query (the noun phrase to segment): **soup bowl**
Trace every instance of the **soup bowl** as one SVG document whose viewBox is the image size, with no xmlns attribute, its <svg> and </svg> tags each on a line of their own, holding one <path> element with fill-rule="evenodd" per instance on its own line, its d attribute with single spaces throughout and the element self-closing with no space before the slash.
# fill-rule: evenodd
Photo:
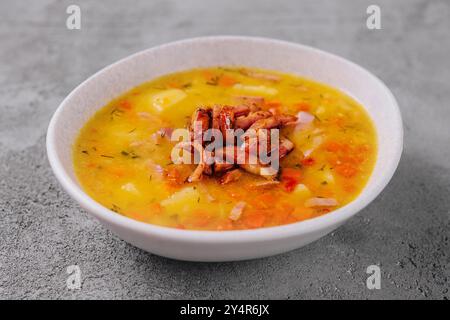
<svg viewBox="0 0 450 320">
<path fill-rule="evenodd" d="M 281 253 L 301 247 L 324 236 L 338 227 L 373 201 L 388 183 L 397 167 L 402 152 L 403 130 L 400 112 L 393 94 L 377 77 L 355 64 L 335 55 L 302 45 L 272 39 L 229 36 L 216 36 L 190 39 L 171 43 L 148 49 L 130 56 L 107 67 L 90 77 L 70 93 L 59 106 L 51 120 L 47 134 L 47 153 L 53 171 L 62 186 L 80 205 L 120 238 L 142 249 L 155 254 L 176 259 L 195 261 L 226 261 L 258 258 Z M 316 218 L 286 225 L 249 230 L 213 231 L 182 230 L 148 224 L 131 219 L 112 211 L 98 203 L 85 193 L 75 177 L 72 150 L 76 138 L 81 128 L 98 110 L 115 97 L 144 82 L 165 74 L 193 68 L 219 65 L 256 67 L 295 74 L 324 83 L 339 89 L 361 103 L 370 115 L 376 128 L 378 143 L 378 152 L 373 172 L 367 184 L 357 198 L 341 208 Z"/>
</svg>

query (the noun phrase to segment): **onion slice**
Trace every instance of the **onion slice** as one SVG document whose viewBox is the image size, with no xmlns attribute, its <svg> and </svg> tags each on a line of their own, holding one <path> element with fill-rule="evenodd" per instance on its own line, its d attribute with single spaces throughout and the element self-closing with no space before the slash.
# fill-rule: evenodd
<svg viewBox="0 0 450 320">
<path fill-rule="evenodd" d="M 308 207 L 329 206 L 337 206 L 338 204 L 337 200 L 333 198 L 310 198 L 305 202 L 305 206 Z"/>
<path fill-rule="evenodd" d="M 300 111 L 297 115 L 297 124 L 295 128 L 295 131 L 298 131 L 303 129 L 311 123 L 312 123 L 315 118 L 314 115 L 304 111 Z"/>
<path fill-rule="evenodd" d="M 234 221 L 237 221 L 240 217 L 242 213 L 245 206 L 246 206 L 246 202 L 240 201 L 234 206 L 230 213 L 229 218 Z"/>
</svg>

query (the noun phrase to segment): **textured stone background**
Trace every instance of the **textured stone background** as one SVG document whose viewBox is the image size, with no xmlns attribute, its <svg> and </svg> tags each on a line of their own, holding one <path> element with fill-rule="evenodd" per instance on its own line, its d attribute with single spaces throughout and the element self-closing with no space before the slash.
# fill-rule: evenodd
<svg viewBox="0 0 450 320">
<path fill-rule="evenodd" d="M 367 1 L 363 0 L 347 1 L 166 1 L 101 1 L 50 1 L 0 0 L 0 298 L 277 298 L 286 299 L 309 298 L 408 298 L 449 298 L 450 134 L 450 0 Z M 132 53 L 161 43 L 189 37 L 215 34 L 234 34 L 272 37 L 311 45 L 344 56 L 367 68 L 384 80 L 398 98 L 405 124 L 405 149 L 398 170 L 388 187 L 369 207 L 334 233 L 304 248 L 271 258 L 235 263 L 189 263 L 175 261 L 148 254 L 125 243 L 103 228 L 63 192 L 53 176 L 48 164 L 44 147 L 46 129 L 52 114 L 64 97 L 85 78 L 105 66 Z M 82 11 L 82 31 L 70 31 L 65 28 L 66 8 L 69 3 L 80 4 Z M 365 27 L 366 9 L 370 3 L 380 4 L 383 30 L 371 31 Z M 365 286 L 367 265 L 380 264 L 382 272 L 382 289 L 370 291 Z M 80 265 L 83 281 L 81 290 L 69 291 L 66 287 L 66 267 L 73 264 Z"/>
</svg>

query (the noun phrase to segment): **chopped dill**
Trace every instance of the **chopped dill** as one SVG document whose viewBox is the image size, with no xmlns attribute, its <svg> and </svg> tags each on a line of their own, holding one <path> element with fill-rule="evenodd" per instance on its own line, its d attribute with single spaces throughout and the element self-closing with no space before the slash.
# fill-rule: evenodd
<svg viewBox="0 0 450 320">
<path fill-rule="evenodd" d="M 222 76 L 216 76 L 212 78 L 205 83 L 208 84 L 206 85 L 217 86 L 221 77 Z"/>
<path fill-rule="evenodd" d="M 112 207 L 110 209 L 115 212 L 118 213 L 120 213 L 120 209 L 121 211 L 120 207 L 116 206 L 118 205 L 112 204 Z"/>
<path fill-rule="evenodd" d="M 111 120 L 114 120 L 115 117 L 121 117 L 124 112 L 125 111 L 119 110 L 121 109 L 114 108 L 111 112 L 110 114 Z"/>
</svg>

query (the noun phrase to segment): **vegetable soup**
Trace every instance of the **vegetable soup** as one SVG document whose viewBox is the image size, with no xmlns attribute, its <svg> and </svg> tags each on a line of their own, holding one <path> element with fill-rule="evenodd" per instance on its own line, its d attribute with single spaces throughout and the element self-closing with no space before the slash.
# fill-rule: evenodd
<svg viewBox="0 0 450 320">
<path fill-rule="evenodd" d="M 185 71 L 166 75 L 143 84 L 115 99 L 99 110 L 82 128 L 73 148 L 73 156 L 76 175 L 82 187 L 94 200 L 120 214 L 146 223 L 182 229 L 209 230 L 231 230 L 267 227 L 292 223 L 320 216 L 347 204 L 357 197 L 367 182 L 373 169 L 377 153 L 376 131 L 369 116 L 361 105 L 347 95 L 329 86 L 289 74 L 244 67 L 213 67 Z M 275 139 L 270 140 L 268 152 L 280 164 L 276 167 L 265 164 L 256 154 L 256 162 L 250 163 L 247 158 L 240 162 L 232 161 L 240 149 L 247 156 L 252 153 L 247 139 L 228 139 L 228 130 L 238 129 L 247 137 L 265 132 L 270 135 L 277 130 Z M 173 149 L 181 144 L 174 137 L 177 130 L 186 128 L 189 140 L 180 148 L 192 159 L 197 151 L 200 155 L 199 163 L 179 163 L 173 159 Z M 205 139 L 205 132 L 211 129 L 223 134 L 224 138 Z M 210 151 L 209 158 L 204 156 L 212 141 L 220 142 L 223 146 Z M 261 148 L 261 140 L 257 140 L 257 150 Z M 219 156 L 228 160 L 222 162 L 217 160 Z M 199 130 L 195 130 L 194 123 L 199 124 Z"/>
</svg>

